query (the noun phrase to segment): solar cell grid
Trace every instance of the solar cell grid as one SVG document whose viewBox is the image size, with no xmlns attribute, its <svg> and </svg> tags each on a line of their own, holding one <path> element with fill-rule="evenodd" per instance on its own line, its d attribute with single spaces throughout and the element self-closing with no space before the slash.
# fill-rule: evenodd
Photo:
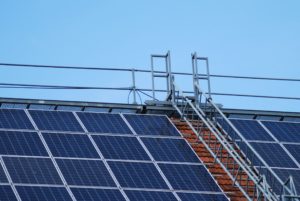
<svg viewBox="0 0 300 201">
<path fill-rule="evenodd" d="M 38 156 L 48 156 L 47 152 L 43 144 L 38 135 L 38 133 L 34 132 L 27 132 L 7 131 L 0 131 L 0 154 L 7 155 L 17 155 Z"/>
<path fill-rule="evenodd" d="M 3 201 L 17 201 L 17 199 L 11 187 L 7 185 L 0 185 L 0 200 Z"/>
<path fill-rule="evenodd" d="M 178 132 L 174 126 L 165 116 L 151 115 L 132 115 L 126 114 L 125 117 L 137 134 L 142 135 L 152 135 L 173 136 L 180 136 L 179 132 Z"/>
<path fill-rule="evenodd" d="M 42 133 L 43 136 L 51 152 L 54 157 L 67 157 L 88 158 L 100 158 L 100 157 L 97 152 L 89 138 L 86 134 L 71 134 L 51 133 Z"/>
<path fill-rule="evenodd" d="M 64 177 L 69 185 L 93 186 L 108 186 L 115 187 L 116 185 L 113 180 L 105 166 L 103 162 L 98 160 L 92 160 L 62 159 L 56 159 L 58 165 L 64 176 Z"/>
<path fill-rule="evenodd" d="M 106 159 L 116 159 L 137 160 L 150 160 L 150 159 L 145 151 L 139 142 L 136 137 L 111 136 L 93 135 L 93 138 L 95 142 Z"/>
<path fill-rule="evenodd" d="M 29 110 L 29 111 L 39 130 L 45 130 L 64 131 L 83 132 L 83 130 L 78 122 L 72 112 L 58 111 L 53 111 L 33 110 Z"/>
<path fill-rule="evenodd" d="M 253 120 L 244 120 L 230 119 L 230 120 L 233 124 L 247 140 L 252 140 L 269 141 L 274 141 L 274 140 L 257 121 Z"/>
<path fill-rule="evenodd" d="M 289 169 L 274 169 L 275 173 L 281 178 L 283 182 L 286 182 L 288 180 L 289 176 L 292 176 L 293 178 L 294 183 L 297 191 L 298 193 L 300 190 L 300 171 L 299 169 L 295 170 Z"/>
<path fill-rule="evenodd" d="M 156 168 L 153 163 L 148 163 L 126 162 L 116 162 L 110 161 L 108 162 L 112 170 L 119 182 L 122 187 L 143 188 L 149 188 L 154 189 L 152 188 L 161 189 L 168 189 L 168 187 Z"/>
<path fill-rule="evenodd" d="M 279 122 L 264 121 L 263 122 L 263 123 L 271 132 L 279 141 L 284 142 L 300 142 L 300 123 Z"/>
<path fill-rule="evenodd" d="M 125 199 L 119 190 L 113 189 L 99 189 L 81 188 L 71 188 L 72 191 L 77 201 L 125 201 Z"/>
<path fill-rule="evenodd" d="M 126 194 L 130 200 L 131 201 L 175 201 L 177 200 L 175 196 L 170 192 L 156 191 L 140 191 L 132 190 L 129 190 L 125 191 Z"/>
<path fill-rule="evenodd" d="M 62 182 L 50 158 L 42 158 L 8 157 L 3 157 L 4 162 L 11 177 L 13 182 L 15 183 L 38 184 L 62 184 Z"/>
<path fill-rule="evenodd" d="M 297 166 L 292 160 L 289 156 L 279 144 L 275 143 L 257 143 L 254 142 L 250 143 L 258 153 L 266 162 L 270 167 L 282 167 L 293 168 L 297 168 Z M 261 165 L 263 164 L 258 163 L 256 160 L 254 165 Z"/>
<path fill-rule="evenodd" d="M 182 200 L 187 201 L 196 201 L 194 200 L 201 201 L 228 201 L 228 200 L 224 195 L 220 194 L 205 194 L 189 193 L 178 193 L 179 196 Z"/>
<path fill-rule="evenodd" d="M 159 164 L 159 166 L 162 170 L 162 171 L 167 178 L 170 183 L 175 190 L 186 190 L 203 191 L 207 191 L 220 192 L 219 188 L 212 177 L 204 166 L 200 165 L 194 165 L 174 164 Z"/>
<path fill-rule="evenodd" d="M 108 133 L 127 134 L 132 134 L 132 133 L 122 118 L 119 114 L 99 113 L 98 113 L 77 112 L 77 114 L 85 126 L 88 131 L 92 133 Z"/>
<path fill-rule="evenodd" d="M 294 144 L 286 144 L 284 145 L 287 149 L 297 161 L 299 164 L 300 162 L 300 145 Z"/>
<path fill-rule="evenodd" d="M 36 187 L 30 186 L 18 186 L 16 187 L 22 201 L 72 201 L 72 199 L 68 193 L 68 191 L 63 187 L 40 187 L 34 186 Z"/>
<path fill-rule="evenodd" d="M 3 168 L 1 164 L 0 165 L 0 183 L 8 183 L 8 181 Z"/>
<path fill-rule="evenodd" d="M 156 161 L 165 161 L 186 162 L 193 162 L 198 163 L 200 162 L 198 158 L 191 148 L 190 147 L 185 140 L 181 139 L 177 139 L 155 138 L 144 138 L 143 136 L 142 140 Z"/>
<path fill-rule="evenodd" d="M 13 109 L 0 109 L 0 128 L 13 129 L 34 129 L 34 128 L 29 119 L 24 111 L 25 110 Z"/>
</svg>

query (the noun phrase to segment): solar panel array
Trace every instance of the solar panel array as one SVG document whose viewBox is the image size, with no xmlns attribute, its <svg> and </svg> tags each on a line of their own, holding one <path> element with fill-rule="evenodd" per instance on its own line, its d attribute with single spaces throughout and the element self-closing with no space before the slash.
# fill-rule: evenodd
<svg viewBox="0 0 300 201">
<path fill-rule="evenodd" d="M 215 181 L 190 147 L 167 117 L 155 115 L 139 115 L 78 112 L 11 109 L 0 109 L 0 200 L 50 201 L 55 200 L 67 201 L 72 200 L 98 201 L 121 200 L 201 200 L 222 201 L 227 199 Z"/>
<path fill-rule="evenodd" d="M 266 121 L 236 119 L 229 119 L 233 124 L 261 157 L 274 172 L 281 178 L 283 182 L 287 181 L 290 175 L 293 176 L 294 182 L 299 194 L 300 192 L 300 179 L 299 175 L 300 171 L 300 123 L 292 122 Z M 236 133 L 229 130 L 229 126 L 220 120 L 219 123 L 230 136 L 238 141 L 241 140 L 237 137 Z M 274 185 L 274 189 L 278 194 L 283 188 L 278 184 L 274 184 L 275 181 L 270 181 Z M 265 167 L 256 157 L 253 164 L 260 167 Z M 245 144 L 238 142 L 242 150 L 247 154 Z M 266 174 L 270 172 L 265 169 L 267 168 L 262 168 L 262 174 Z"/>
</svg>

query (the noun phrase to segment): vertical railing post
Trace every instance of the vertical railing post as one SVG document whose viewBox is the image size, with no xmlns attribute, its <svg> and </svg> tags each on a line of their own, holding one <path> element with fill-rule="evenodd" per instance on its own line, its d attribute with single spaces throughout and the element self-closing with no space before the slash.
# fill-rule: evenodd
<svg viewBox="0 0 300 201">
<path fill-rule="evenodd" d="M 133 99 L 133 104 L 137 104 L 136 97 L 136 85 L 135 74 L 135 70 L 133 67 L 131 73 L 132 71 L 132 85 Z"/>
</svg>

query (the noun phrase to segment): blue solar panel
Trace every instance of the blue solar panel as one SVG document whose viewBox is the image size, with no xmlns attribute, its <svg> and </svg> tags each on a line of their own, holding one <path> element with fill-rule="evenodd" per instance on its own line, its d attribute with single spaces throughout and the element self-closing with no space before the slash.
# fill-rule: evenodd
<svg viewBox="0 0 300 201">
<path fill-rule="evenodd" d="M 139 142 L 136 137 L 132 137 L 110 136 L 104 136 L 94 135 L 93 138 L 100 150 L 104 157 L 108 159 L 118 159 L 139 160 L 150 160 L 150 159 L 145 151 Z"/>
<path fill-rule="evenodd" d="M 0 183 L 8 183 L 8 181 L 3 168 L 1 164 L 0 165 Z"/>
<path fill-rule="evenodd" d="M 297 161 L 299 164 L 300 162 L 300 145 L 290 144 L 286 144 L 284 145 L 292 155 Z"/>
<path fill-rule="evenodd" d="M 137 134 L 144 135 L 153 135 L 172 136 L 180 136 L 180 134 L 176 129 L 172 123 L 164 116 L 144 115 L 131 115 L 127 114 L 129 115 L 124 115 L 127 120 L 130 124 Z"/>
<path fill-rule="evenodd" d="M 69 112 L 59 111 L 53 111 L 33 110 L 29 110 L 32 117 L 36 124 L 40 131 L 41 130 L 49 130 L 62 131 L 66 131 L 83 132 L 83 130 L 73 114 L 73 113 Z"/>
<path fill-rule="evenodd" d="M 108 171 L 105 166 L 103 162 L 98 160 L 79 160 L 61 159 L 57 159 L 57 162 L 66 180 L 69 185 L 73 185 L 96 186 L 116 186 Z"/>
<path fill-rule="evenodd" d="M 220 194 L 206 194 L 190 193 L 178 193 L 179 196 L 182 200 L 187 201 L 196 201 L 194 200 L 201 201 L 228 201 L 228 200 L 224 195 Z"/>
<path fill-rule="evenodd" d="M 165 161 L 186 162 L 194 162 L 198 163 L 200 162 L 198 158 L 191 148 L 190 147 L 185 140 L 181 139 L 176 139 L 156 138 L 142 138 L 142 140 L 156 161 Z"/>
<path fill-rule="evenodd" d="M 219 192 L 220 190 L 211 176 L 205 167 L 201 165 L 195 165 L 173 164 L 159 164 L 159 166 L 170 183 L 175 190 L 184 190 L 205 191 L 210 191 Z"/>
<path fill-rule="evenodd" d="M 300 171 L 299 169 L 295 170 L 289 169 L 274 169 L 275 172 L 283 182 L 286 182 L 288 180 L 289 176 L 292 176 L 293 178 L 294 183 L 297 191 L 299 194 L 300 188 Z M 277 189 L 280 190 L 282 190 L 282 188 Z M 280 191 L 277 192 L 280 193 Z M 280 187 L 282 187 L 281 185 Z"/>
<path fill-rule="evenodd" d="M 44 146 L 37 133 L 35 132 L 27 132 L 5 131 L 0 131 L 0 154 L 9 155 L 18 155 L 39 156 L 48 156 L 47 152 Z"/>
<path fill-rule="evenodd" d="M 170 192 L 154 191 L 140 191 L 132 190 L 129 190 L 125 191 L 126 194 L 130 200 L 131 201 L 175 201 L 177 200 L 175 196 Z"/>
<path fill-rule="evenodd" d="M 43 133 L 43 136 L 50 150 L 54 157 L 67 157 L 88 158 L 98 158 L 100 157 L 97 152 L 92 143 L 87 135 L 77 134 L 70 134 L 48 133 Z"/>
<path fill-rule="evenodd" d="M 34 128 L 26 114 L 23 110 L 7 109 L 0 109 L 0 128 L 13 129 L 34 129 Z"/>
<path fill-rule="evenodd" d="M 288 155 L 280 145 L 276 143 L 256 143 L 252 142 L 251 144 L 258 153 L 266 162 L 270 167 L 279 167 L 296 168 L 297 166 Z M 254 165 L 263 165 L 256 161 L 255 160 Z"/>
<path fill-rule="evenodd" d="M 78 112 L 77 114 L 89 132 L 96 133 L 111 133 L 128 134 L 132 134 L 132 133 L 122 118 L 119 114 L 98 113 L 88 113 Z"/>
<path fill-rule="evenodd" d="M 263 121 L 263 123 L 272 133 L 279 141 L 286 142 L 300 142 L 300 123 L 296 123 L 280 122 L 273 122 Z"/>
<path fill-rule="evenodd" d="M 17 201 L 17 199 L 11 187 L 7 185 L 0 185 L 0 200 L 3 201 Z"/>
<path fill-rule="evenodd" d="M 77 201 L 125 201 L 125 199 L 119 190 L 113 189 L 98 189 L 80 188 L 71 188 L 72 191 Z"/>
<path fill-rule="evenodd" d="M 273 139 L 257 121 L 253 120 L 244 120 L 230 119 L 230 120 L 233 124 L 247 140 L 252 140 L 269 141 L 274 141 Z M 226 127 L 224 127 L 225 129 L 226 131 Z"/>
<path fill-rule="evenodd" d="M 21 157 L 23 158 L 17 157 L 3 157 L 3 159 L 6 165 L 8 171 L 14 183 L 20 183 L 43 184 L 62 184 L 62 182 L 51 160 L 52 159 L 44 158 L 27 158 Z"/>
<path fill-rule="evenodd" d="M 72 199 L 69 194 L 67 190 L 63 187 L 40 187 L 34 186 L 36 187 L 30 186 L 18 186 L 16 187 L 22 201 L 72 201 Z"/>
<path fill-rule="evenodd" d="M 123 162 L 108 162 L 111 168 L 119 182 L 122 187 L 143 188 L 169 189 L 168 188 L 168 187 L 156 168 L 152 163 L 143 163 Z"/>
</svg>

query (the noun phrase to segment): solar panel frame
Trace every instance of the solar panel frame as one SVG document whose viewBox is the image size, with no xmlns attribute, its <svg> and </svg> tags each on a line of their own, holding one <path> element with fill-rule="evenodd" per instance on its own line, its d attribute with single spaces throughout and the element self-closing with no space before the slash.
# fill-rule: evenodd
<svg viewBox="0 0 300 201">
<path fill-rule="evenodd" d="M 52 111 L 44 110 L 28 110 L 30 115 L 38 128 L 41 131 L 53 131 L 74 132 L 84 132 L 83 128 L 81 126 L 73 114 L 73 112 L 63 111 L 55 111 L 57 110 Z"/>
<path fill-rule="evenodd" d="M 51 152 L 54 157 L 64 157 L 85 158 L 100 158 L 100 157 L 97 152 L 89 138 L 88 135 L 84 134 L 76 134 L 54 133 L 45 133 L 43 132 L 42 134 Z"/>
<path fill-rule="evenodd" d="M 103 162 L 104 161 L 98 160 L 76 159 L 56 159 L 56 161 L 68 185 L 87 186 L 93 186 L 112 187 L 116 187 L 116 185 L 108 170 Z"/>
<path fill-rule="evenodd" d="M 246 140 L 251 141 L 262 141 L 273 142 L 275 141 L 271 135 L 261 126 L 257 120 L 241 119 L 232 119 L 234 118 L 228 120 L 232 121 L 231 122 L 243 136 Z M 225 125 L 224 129 L 227 131 Z M 231 134 L 231 132 L 228 132 L 228 134 Z M 236 136 L 237 136 L 237 134 L 233 134 Z M 233 136 L 232 136 L 232 137 L 236 138 Z M 231 131 L 234 132 L 236 131 Z"/>
<path fill-rule="evenodd" d="M 34 130 L 34 128 L 29 119 L 27 115 L 23 109 L 0 109 L 0 128 L 7 129 L 15 129 L 30 130 Z"/>
<path fill-rule="evenodd" d="M 23 201 L 51 201 L 55 200 L 64 201 L 72 201 L 72 198 L 65 187 L 54 187 L 36 186 L 16 186 L 16 188 L 20 197 L 22 200 Z"/>
<path fill-rule="evenodd" d="M 123 119 L 120 114 L 115 114 L 99 112 L 76 112 L 77 115 L 81 121 L 84 125 L 88 132 L 93 133 L 117 134 L 133 134 L 132 132 L 126 123 Z"/>
<path fill-rule="evenodd" d="M 8 180 L 8 179 L 2 165 L 2 163 L 0 163 L 0 183 L 9 183 Z"/>
<path fill-rule="evenodd" d="M 221 191 L 219 187 L 214 179 L 209 173 L 209 172 L 203 165 L 189 164 L 170 164 L 162 163 L 164 164 L 159 164 L 159 166 L 165 176 L 170 183 L 174 190 L 200 191 L 218 192 L 222 192 Z"/>
<path fill-rule="evenodd" d="M 10 131 L 0 131 L 0 154 L 5 155 L 14 155 L 35 156 L 48 156 L 48 154 L 37 132 L 32 132 Z"/>
<path fill-rule="evenodd" d="M 274 143 L 254 142 L 250 142 L 251 145 L 256 151 L 270 167 L 280 167 L 293 168 L 297 168 L 296 164 L 293 160 L 278 143 Z M 260 166 L 261 164 L 258 160 L 254 160 L 254 165 L 256 165 Z"/>
<path fill-rule="evenodd" d="M 136 188 L 159 189 L 169 189 L 169 188 L 157 169 L 153 163 L 140 162 L 136 162 L 114 161 L 108 161 L 108 163 L 112 171 L 122 187 L 131 188 Z M 129 180 L 127 179 L 130 178 Z"/>
<path fill-rule="evenodd" d="M 121 201 L 125 201 L 125 199 L 120 190 L 116 189 L 107 189 L 89 188 L 78 188 L 72 187 L 71 190 L 73 194 L 77 201 L 117 201 L 115 200 Z"/>
<path fill-rule="evenodd" d="M 151 160 L 147 154 L 143 147 L 140 143 L 137 137 L 133 136 L 122 136 L 100 135 L 92 135 L 92 137 L 103 156 L 107 159 L 111 159 L 132 160 L 146 160 L 150 161 Z"/>
<path fill-rule="evenodd" d="M 177 193 L 180 198 L 185 201 L 196 201 L 194 200 L 201 201 L 229 201 L 229 199 L 223 194 L 208 194 L 192 193 Z"/>
<path fill-rule="evenodd" d="M 133 190 L 125 190 L 126 195 L 127 195 L 130 200 L 131 201 L 177 201 L 177 199 L 172 192 L 160 191 L 151 191 Z"/>
<path fill-rule="evenodd" d="M 288 142 L 286 143 L 292 142 L 290 143 L 296 142 L 300 143 L 300 123 L 294 122 L 285 122 L 267 121 L 261 121 L 263 125 L 267 128 L 278 141 L 283 142 Z"/>
<path fill-rule="evenodd" d="M 130 125 L 133 129 L 137 135 L 148 135 L 161 136 L 180 137 L 181 135 L 177 128 L 176 128 L 166 115 L 162 115 L 142 114 L 122 114 L 126 120 Z M 160 120 L 157 119 L 160 118 Z"/>
<path fill-rule="evenodd" d="M 161 138 L 157 138 L 141 137 L 142 142 L 143 142 L 150 153 L 156 161 L 182 162 L 199 163 L 200 163 L 200 161 L 198 157 L 194 151 L 186 141 L 185 139 L 179 139 Z"/>
<path fill-rule="evenodd" d="M 284 147 L 288 150 L 298 163 L 299 165 L 300 163 L 300 144 L 284 144 Z"/>
<path fill-rule="evenodd" d="M 6 157 L 6 156 L 2 158 L 4 162 L 13 182 L 15 183 L 30 184 L 54 184 L 58 185 L 63 184 L 63 183 L 55 167 L 50 158 L 45 158 L 23 157 Z"/>
</svg>

